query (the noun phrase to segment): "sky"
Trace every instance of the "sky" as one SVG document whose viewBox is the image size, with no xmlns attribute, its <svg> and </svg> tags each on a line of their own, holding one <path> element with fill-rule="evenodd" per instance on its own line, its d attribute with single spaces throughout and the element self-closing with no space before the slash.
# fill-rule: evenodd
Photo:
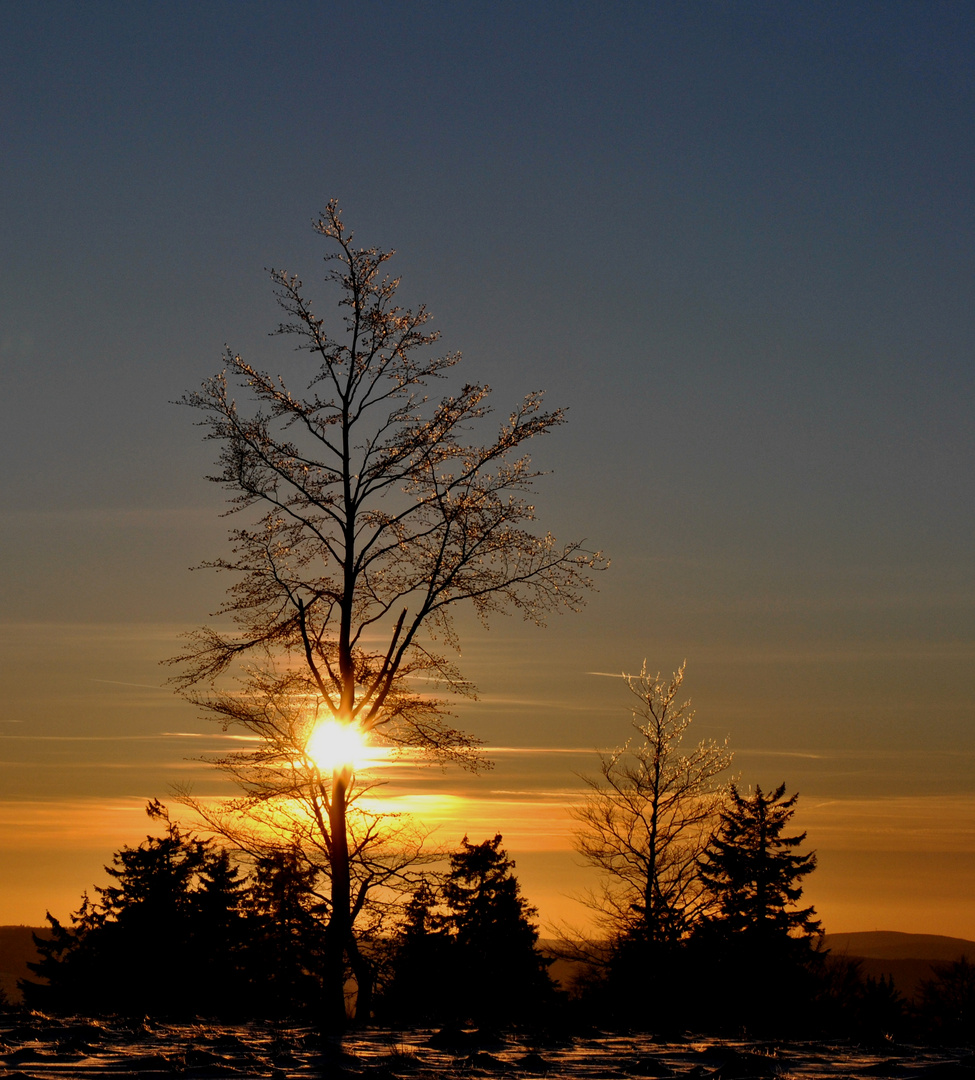
<svg viewBox="0 0 975 1080">
<path fill-rule="evenodd" d="M 226 747 L 217 730 L 171 692 L 161 663 L 220 603 L 223 581 L 187 568 L 227 552 L 222 491 L 206 481 L 214 451 L 175 400 L 221 368 L 225 345 L 272 371 L 282 344 L 267 335 L 279 322 L 265 267 L 297 272 L 314 292 L 324 251 L 310 224 L 334 196 L 362 244 L 393 248 L 404 302 L 428 304 L 444 349 L 464 351 L 459 377 L 491 384 L 500 417 L 530 389 L 568 410 L 568 423 L 534 448 L 539 526 L 603 550 L 612 562 L 583 612 L 554 617 L 544 629 L 501 618 L 487 631 L 462 619 L 462 666 L 481 694 L 458 709 L 461 724 L 491 746 L 491 772 L 419 770 L 390 782 L 389 805 L 414 812 L 448 846 L 501 833 L 544 926 L 585 922 L 577 896 L 595 881 L 573 853 L 571 808 L 603 750 L 626 742 L 630 718 L 620 671 L 687 669 L 685 687 L 697 711 L 690 737 L 730 739 L 740 784 L 800 792 L 796 823 L 820 861 L 805 890 L 830 932 L 883 929 L 975 937 L 975 576 L 973 572 L 973 376 L 975 256 L 975 4 L 951 2 L 731 3 L 259 2 L 57 3 L 0 4 L 0 491 L 0 924 L 67 917 L 115 850 L 152 831 L 142 807 L 188 783 L 201 798 L 222 793 L 203 756 Z"/>
</svg>

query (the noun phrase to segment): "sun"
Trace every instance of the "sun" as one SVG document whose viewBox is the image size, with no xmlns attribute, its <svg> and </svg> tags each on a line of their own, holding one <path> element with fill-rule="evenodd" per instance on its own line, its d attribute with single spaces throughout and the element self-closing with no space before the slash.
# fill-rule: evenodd
<svg viewBox="0 0 975 1080">
<path fill-rule="evenodd" d="M 365 736 L 358 724 L 346 724 L 333 720 L 326 720 L 317 724 L 306 742 L 305 751 L 307 755 L 319 769 L 325 772 L 333 772 L 343 767 L 354 768 L 355 764 L 365 757 L 367 749 Z"/>
</svg>

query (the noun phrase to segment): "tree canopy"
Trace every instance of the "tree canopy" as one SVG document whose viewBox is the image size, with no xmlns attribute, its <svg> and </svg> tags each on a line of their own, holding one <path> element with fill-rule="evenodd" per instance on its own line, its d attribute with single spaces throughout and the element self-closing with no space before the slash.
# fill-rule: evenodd
<svg viewBox="0 0 975 1080">
<path fill-rule="evenodd" d="M 667 680 L 649 674 L 645 661 L 638 676 L 624 675 L 625 684 L 637 702 L 633 714 L 634 737 L 623 747 L 600 755 L 600 776 L 583 778 L 589 789 L 587 797 L 574 813 L 579 825 L 575 839 L 577 851 L 590 863 L 602 871 L 607 881 L 601 892 L 588 900 L 603 928 L 615 942 L 630 940 L 656 944 L 680 940 L 707 908 L 708 895 L 698 876 L 698 860 L 711 840 L 728 786 L 719 779 L 733 759 L 727 745 L 705 740 L 694 746 L 684 746 L 685 734 L 694 717 L 689 702 L 680 703 L 679 694 L 684 675 L 684 665 Z"/>
<path fill-rule="evenodd" d="M 700 875 L 716 899 L 718 908 L 717 921 L 727 935 L 745 934 L 752 938 L 769 940 L 808 936 L 820 932 L 813 907 L 796 907 L 802 895 L 801 880 L 816 868 L 815 852 L 800 853 L 798 849 L 806 838 L 806 833 L 788 836 L 783 832 L 794 814 L 798 794 L 785 798 L 785 783 L 767 795 L 757 784 L 751 795 L 742 795 L 734 783 L 730 789 L 730 805 L 722 811 L 720 826 L 701 862 Z"/>
<path fill-rule="evenodd" d="M 452 612 L 463 602 L 484 621 L 496 612 L 516 611 L 538 622 L 550 611 L 580 606 L 601 558 L 578 542 L 563 544 L 533 527 L 535 509 L 527 497 L 535 477 L 526 444 L 565 422 L 563 410 L 544 411 L 540 392 L 531 392 L 483 443 L 469 436 L 490 414 L 488 385 L 470 382 L 435 400 L 427 394 L 428 383 L 446 378 L 461 354 L 430 354 L 438 335 L 428 329 L 429 311 L 397 306 L 398 279 L 386 273 L 391 251 L 356 247 L 334 200 L 314 226 L 327 245 L 325 285 L 340 308 L 335 330 L 313 307 L 298 276 L 271 270 L 276 297 L 286 316 L 276 332 L 295 342 L 297 357 L 285 374 L 272 375 L 228 350 L 224 370 L 185 398 L 221 451 L 214 480 L 230 492 L 230 513 L 236 517 L 231 554 L 205 564 L 234 577 L 216 621 L 197 631 L 181 657 L 177 686 L 219 722 L 240 725 L 259 736 L 256 749 L 221 762 L 246 792 L 233 811 L 267 820 L 270 799 L 301 807 L 286 843 L 311 854 L 328 877 L 328 1013 L 336 1025 L 344 1015 L 344 957 L 357 962 L 355 923 L 376 880 L 392 884 L 402 860 L 383 842 L 383 821 L 355 815 L 355 776 L 350 762 L 324 771 L 308 752 L 310 734 L 325 719 L 391 745 L 471 761 L 478 742 L 455 728 L 449 709 L 450 696 L 474 694 L 449 654 L 458 643 Z"/>
<path fill-rule="evenodd" d="M 786 830 L 794 815 L 798 795 L 787 797 L 784 783 L 768 794 L 758 784 L 747 796 L 731 785 L 729 802 L 722 811 L 718 829 L 701 862 L 701 878 L 715 899 L 715 910 L 694 932 L 693 953 L 703 987 L 702 1012 L 710 1026 L 754 1028 L 782 1032 L 808 1030 L 822 986 L 824 954 L 816 948 L 822 930 L 812 907 L 800 907 L 803 879 L 816 868 L 815 852 L 800 852 L 806 833 L 787 835 Z"/>
<path fill-rule="evenodd" d="M 538 950 L 537 911 L 522 897 L 513 862 L 502 846 L 502 836 L 473 845 L 465 835 L 459 850 L 451 855 L 449 868 L 437 886 L 430 877 L 421 883 L 407 906 L 394 961 L 395 973 L 384 1000 L 387 1014 L 398 1020 L 490 1024 L 514 1021 L 536 1015 L 551 1002 L 553 987 L 547 973 L 548 962 Z"/>
<path fill-rule="evenodd" d="M 122 847 L 105 869 L 114 883 L 95 889 L 95 900 L 86 894 L 68 926 L 49 915 L 50 936 L 34 938 L 42 959 L 30 967 L 43 981 L 22 984 L 27 1005 L 52 1011 L 111 1012 L 126 1014 L 236 1015 L 245 1006 L 249 964 L 256 956 L 245 933 L 244 884 L 239 870 L 213 842 L 182 831 L 155 800 L 149 806 L 151 815 L 165 820 L 165 832 L 148 836 L 136 847 Z"/>
</svg>

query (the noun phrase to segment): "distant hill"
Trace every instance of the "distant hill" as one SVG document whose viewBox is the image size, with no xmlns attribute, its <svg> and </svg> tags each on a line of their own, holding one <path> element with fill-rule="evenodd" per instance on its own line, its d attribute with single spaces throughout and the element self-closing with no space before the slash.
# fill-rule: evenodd
<svg viewBox="0 0 975 1080">
<path fill-rule="evenodd" d="M 50 927 L 33 927 L 21 925 L 2 925 L 0 929 L 0 984 L 10 1000 L 19 1002 L 21 996 L 17 988 L 18 979 L 27 977 L 31 974 L 26 963 L 39 959 L 32 937 L 34 933 L 44 937 L 49 935 Z"/>
<path fill-rule="evenodd" d="M 548 938 L 539 938 L 538 943 L 539 951 L 549 960 L 548 975 L 564 990 L 570 990 L 577 978 L 584 976 L 589 967 L 585 963 L 573 960 L 564 959 L 559 955 L 564 946 L 558 939 Z"/>
<path fill-rule="evenodd" d="M 951 962 L 963 956 L 975 963 L 975 941 L 938 935 L 916 934 L 888 931 L 871 931 L 840 934 L 825 934 L 823 943 L 833 956 L 844 957 L 859 961 L 864 975 L 876 978 L 890 976 L 897 990 L 909 1001 L 915 997 L 922 981 L 934 978 L 934 966 Z M 557 959 L 549 969 L 549 974 L 566 988 L 574 978 L 584 971 L 585 965 Z M 541 951 L 551 957 L 558 955 L 558 944 L 555 940 L 539 939 Z"/>
<path fill-rule="evenodd" d="M 824 945 L 835 956 L 847 956 L 861 961 L 864 974 L 875 977 L 890 976 L 897 989 L 909 1000 L 915 997 L 922 981 L 933 977 L 935 965 L 948 963 L 964 957 L 975 963 L 975 942 L 965 939 L 937 935 L 915 934 L 887 931 L 872 931 L 843 934 L 825 934 Z"/>
<path fill-rule="evenodd" d="M 975 941 L 938 935 L 915 934 L 887 931 L 854 932 L 824 935 L 824 946 L 835 956 L 844 956 L 861 961 L 864 974 L 875 977 L 890 976 L 898 990 L 909 1000 L 914 997 L 921 982 L 934 976 L 933 966 L 954 961 L 963 956 L 975 963 Z M 50 927 L 0 926 L 0 984 L 11 1000 L 20 1001 L 17 980 L 30 976 L 27 963 L 38 958 L 31 934 L 48 935 Z M 551 974 L 566 986 L 583 966 L 557 959 L 550 969 Z M 556 942 L 543 940 L 539 942 L 543 952 L 553 953 Z"/>
<path fill-rule="evenodd" d="M 975 959 L 975 941 L 938 935 L 915 934 L 887 931 L 872 931 L 841 934 L 825 934 L 824 944 L 836 954 L 845 954 L 878 959 L 926 959 L 944 962 L 958 959 L 962 955 Z"/>
</svg>

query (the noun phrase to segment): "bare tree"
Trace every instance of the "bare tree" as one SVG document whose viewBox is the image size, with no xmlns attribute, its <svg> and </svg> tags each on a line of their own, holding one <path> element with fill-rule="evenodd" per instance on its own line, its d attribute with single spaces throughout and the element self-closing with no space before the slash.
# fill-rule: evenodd
<svg viewBox="0 0 975 1080">
<path fill-rule="evenodd" d="M 259 701 L 266 671 L 253 671 L 249 688 L 260 708 L 232 721 L 254 734 L 247 748 L 207 760 L 242 790 L 240 796 L 215 802 L 194 797 L 188 789 L 180 792 L 180 801 L 191 808 L 210 832 L 224 839 L 257 866 L 283 852 L 308 874 L 309 894 L 317 901 L 313 908 L 331 922 L 332 841 L 326 801 L 331 775 L 309 752 L 308 703 L 303 693 L 289 694 L 288 684 L 265 690 L 266 697 Z M 426 845 L 428 833 L 408 816 L 382 812 L 370 797 L 381 782 L 350 767 L 345 792 L 345 823 L 351 924 L 355 929 L 344 949 L 356 983 L 355 1019 L 369 1021 L 377 969 L 373 954 L 399 916 L 399 899 L 415 889 L 427 864 L 441 860 L 443 853 Z M 218 698 L 208 703 L 215 712 L 221 708 Z"/>
<path fill-rule="evenodd" d="M 638 702 L 632 716 L 636 736 L 623 747 L 601 756 L 599 777 L 583 777 L 590 793 L 574 814 L 580 826 L 576 835 L 576 847 L 585 859 L 607 875 L 602 891 L 587 900 L 613 941 L 636 940 L 652 945 L 679 940 L 701 914 L 707 898 L 697 876 L 698 861 L 712 837 L 729 786 L 718 779 L 733 760 L 726 743 L 705 740 L 683 753 L 681 744 L 694 715 L 689 702 L 677 703 L 685 665 L 668 681 L 649 675 L 645 661 L 638 676 L 623 675 L 627 686 Z"/>
<path fill-rule="evenodd" d="M 327 719 L 347 731 L 470 763 L 476 757 L 476 741 L 452 727 L 449 696 L 474 694 L 446 652 L 458 645 L 451 612 L 468 601 L 484 622 L 494 612 L 515 610 L 537 623 L 552 609 L 580 607 L 600 557 L 575 543 L 564 546 L 531 530 L 535 511 L 526 497 L 535 476 L 523 445 L 564 422 L 562 410 L 543 412 L 540 393 L 530 393 L 487 443 L 469 442 L 466 432 L 489 413 L 487 386 L 470 384 L 433 402 L 424 388 L 459 362 L 460 355 L 428 356 L 438 335 L 425 329 L 430 313 L 395 306 L 398 280 L 384 274 L 391 252 L 355 247 L 334 200 L 314 227 L 331 246 L 326 286 L 337 291 L 343 326 L 335 337 L 314 311 L 298 278 L 272 269 L 276 296 L 287 317 L 276 332 L 295 338 L 300 356 L 294 377 L 273 377 L 228 350 L 225 370 L 183 400 L 203 413 L 209 437 L 221 444 L 220 471 L 211 478 L 231 491 L 231 513 L 257 517 L 232 531 L 232 556 L 205 564 L 236 576 L 218 616 L 231 617 L 231 629 L 212 624 L 198 631 L 181 657 L 180 689 L 225 724 L 242 724 L 264 741 L 253 763 L 265 771 L 244 783 L 251 797 L 266 791 L 291 801 L 297 790 L 329 864 L 326 1023 L 344 1020 L 343 961 L 355 952 L 354 841 L 348 822 L 354 770 L 346 763 L 323 771 L 303 751 L 315 726 Z M 245 410 L 232 396 L 236 384 L 255 402 Z"/>
</svg>

